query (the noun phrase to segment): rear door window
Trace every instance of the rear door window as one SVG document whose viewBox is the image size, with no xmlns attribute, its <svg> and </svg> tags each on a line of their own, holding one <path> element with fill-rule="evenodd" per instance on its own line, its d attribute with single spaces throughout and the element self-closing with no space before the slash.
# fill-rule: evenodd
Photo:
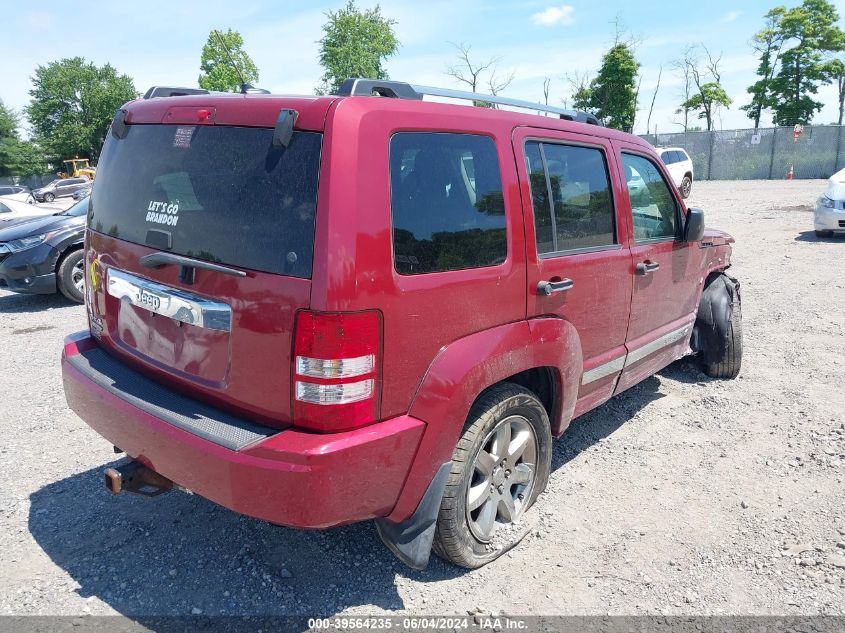
<svg viewBox="0 0 845 633">
<path fill-rule="evenodd" d="M 311 276 L 318 178 L 322 138 L 320 133 L 296 131 L 288 148 L 274 148 L 272 144 L 273 129 L 218 126 L 130 125 L 125 139 L 108 137 L 99 165 L 89 213 L 89 226 L 96 231 L 142 245 L 208 261 L 279 274 L 307 278 Z"/>
<path fill-rule="evenodd" d="M 499 163 L 494 140 L 488 137 L 466 134 L 402 132 L 394 134 L 390 142 L 391 195 L 394 259 L 396 272 L 407 275 L 494 266 L 503 263 L 507 256 L 506 220 Z"/>
</svg>

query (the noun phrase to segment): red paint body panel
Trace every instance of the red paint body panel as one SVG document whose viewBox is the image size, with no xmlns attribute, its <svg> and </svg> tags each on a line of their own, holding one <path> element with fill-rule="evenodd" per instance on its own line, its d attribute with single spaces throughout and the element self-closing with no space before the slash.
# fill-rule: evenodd
<svg viewBox="0 0 845 633">
<path fill-rule="evenodd" d="M 484 389 L 520 371 L 536 367 L 553 367 L 559 395 L 557 409 L 551 417 L 553 435 L 560 435 L 572 418 L 581 374 L 581 349 L 578 335 L 571 323 L 555 318 L 540 318 L 502 326 L 463 338 L 442 350 L 426 373 L 410 411 L 411 416 L 427 421 L 427 427 L 401 498 L 389 518 L 396 521 L 404 520 L 413 513 L 438 467 L 450 460 L 471 405 Z"/>
<path fill-rule="evenodd" d="M 69 406 L 95 430 L 132 457 L 182 486 L 232 510 L 275 523 L 294 527 L 319 528 L 383 516 L 394 506 L 425 426 L 419 419 L 403 416 L 351 432 L 332 434 L 314 434 L 286 430 L 239 452 L 224 448 L 181 430 L 139 409 L 93 384 L 90 380 L 65 362 L 65 358 L 96 345 L 91 338 L 72 337 L 66 342 L 62 365 L 65 391 Z"/>
</svg>

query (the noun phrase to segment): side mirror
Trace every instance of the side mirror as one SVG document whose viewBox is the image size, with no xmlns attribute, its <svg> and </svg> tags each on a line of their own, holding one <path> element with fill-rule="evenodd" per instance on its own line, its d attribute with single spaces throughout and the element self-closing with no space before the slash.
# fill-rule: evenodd
<svg viewBox="0 0 845 633">
<path fill-rule="evenodd" d="M 703 238 L 705 229 L 704 212 L 698 208 L 690 208 L 687 215 L 684 236 L 684 240 L 688 242 L 699 241 Z"/>
</svg>

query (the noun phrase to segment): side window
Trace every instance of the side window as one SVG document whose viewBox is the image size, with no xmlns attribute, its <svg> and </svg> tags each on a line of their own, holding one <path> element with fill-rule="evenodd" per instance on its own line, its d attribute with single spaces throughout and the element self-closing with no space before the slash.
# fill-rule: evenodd
<svg viewBox="0 0 845 633">
<path fill-rule="evenodd" d="M 11 213 L 11 209 L 7 206 L 1 202 L 0 203 L 0 214 L 7 213 Z"/>
<path fill-rule="evenodd" d="M 622 157 L 633 216 L 634 236 L 637 242 L 652 240 L 674 239 L 677 235 L 678 219 L 678 209 L 670 189 L 658 168 L 652 161 L 641 156 L 623 153 Z"/>
<path fill-rule="evenodd" d="M 11 187 L 0 187 L 0 195 L 8 195 L 13 193 L 13 191 Z"/>
<path fill-rule="evenodd" d="M 604 153 L 601 149 L 546 142 L 529 141 L 525 147 L 526 159 L 530 182 L 538 253 L 544 254 L 589 248 L 615 245 L 615 215 Z"/>
<path fill-rule="evenodd" d="M 664 164 L 669 165 L 675 162 L 675 153 L 670 151 L 665 151 L 660 154 L 662 160 Z"/>
<path fill-rule="evenodd" d="M 689 157 L 684 150 L 679 150 L 677 153 L 677 161 L 680 162 L 689 161 Z"/>
<path fill-rule="evenodd" d="M 493 266 L 503 263 L 507 256 L 506 220 L 499 163 L 494 141 L 489 137 L 465 134 L 408 132 L 394 134 L 390 142 L 391 195 L 394 260 L 397 273 L 408 275 Z"/>
</svg>

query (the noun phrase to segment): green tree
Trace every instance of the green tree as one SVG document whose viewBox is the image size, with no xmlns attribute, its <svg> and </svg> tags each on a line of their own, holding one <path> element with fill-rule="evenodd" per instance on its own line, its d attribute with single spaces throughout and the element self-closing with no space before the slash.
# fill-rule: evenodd
<svg viewBox="0 0 845 633">
<path fill-rule="evenodd" d="M 26 111 L 34 139 L 43 149 L 49 162 L 57 162 L 73 156 L 87 157 L 96 161 L 101 150 L 108 128 L 116 110 L 127 101 L 137 98 L 138 94 L 130 77 L 119 74 L 109 63 L 99 68 L 79 56 L 50 63 L 46 66 L 38 66 L 32 79 L 33 87 L 29 92 L 32 99 Z"/>
<path fill-rule="evenodd" d="M 37 147 L 29 141 L 21 140 L 18 132 L 19 120 L 17 113 L 4 105 L 0 99 L 0 176 L 26 176 L 45 172 L 47 167 Z"/>
<path fill-rule="evenodd" d="M 700 86 L 697 93 L 692 96 L 688 101 L 682 104 L 682 107 L 692 112 L 699 111 L 698 118 L 706 120 L 707 130 L 713 130 L 714 114 L 716 109 L 721 106 L 728 106 L 733 102 L 718 82 L 708 82 Z"/>
<path fill-rule="evenodd" d="M 720 84 L 721 78 L 719 67 L 721 56 L 714 56 L 705 45 L 687 47 L 683 58 L 674 62 L 673 65 L 681 70 L 685 79 L 685 89 L 688 96 L 676 113 L 684 113 L 684 126 L 687 130 L 689 113 L 698 111 L 698 118 L 704 120 L 708 131 L 714 129 L 716 115 L 720 107 L 728 107 L 732 101 Z M 707 58 L 702 61 L 699 56 L 699 47 Z"/>
<path fill-rule="evenodd" d="M 567 73 L 563 76 L 569 85 L 569 89 L 571 106 L 574 110 L 587 111 L 592 111 L 591 101 L 592 97 L 591 80 L 588 72 L 583 72 L 577 71 Z"/>
<path fill-rule="evenodd" d="M 344 8 L 326 14 L 328 20 L 323 26 L 323 38 L 319 41 L 320 47 L 319 60 L 325 71 L 322 77 L 322 86 L 317 89 L 320 94 L 335 93 L 346 78 L 359 77 L 375 79 L 387 79 L 388 75 L 383 65 L 385 60 L 396 53 L 399 43 L 392 28 L 397 22 L 382 16 L 379 6 L 363 11 L 356 7 L 354 0 L 350 0 Z"/>
<path fill-rule="evenodd" d="M 827 77 L 827 81 L 834 84 L 837 88 L 838 102 L 838 117 L 837 124 L 842 126 L 843 118 L 845 111 L 845 63 L 840 59 L 833 59 L 826 64 L 825 73 Z"/>
<path fill-rule="evenodd" d="M 640 65 L 635 59 L 632 44 L 621 42 L 617 41 L 603 57 L 601 66 L 596 77 L 590 84 L 589 106 L 607 126 L 629 132 L 633 129 L 637 106 L 637 85 L 636 80 Z M 573 100 L 573 105 L 586 95 L 575 94 Z"/>
<path fill-rule="evenodd" d="M 839 15 L 835 7 L 826 0 L 804 0 L 800 6 L 790 9 L 784 9 L 780 22 L 780 34 L 784 43 L 779 71 L 771 82 L 772 108 L 776 125 L 806 124 L 810 122 L 814 114 L 824 105 L 813 98 L 820 84 L 830 81 L 827 66 L 831 53 L 845 49 L 845 34 L 837 25 Z"/>
<path fill-rule="evenodd" d="M 244 41 L 239 32 L 227 28 L 227 32 L 212 31 L 202 49 L 198 83 L 201 88 L 212 91 L 229 92 L 240 92 L 242 88 L 242 83 L 253 84 L 258 81 L 259 74 L 256 65 L 244 49 Z M 238 67 L 233 67 L 233 63 Z"/>
<path fill-rule="evenodd" d="M 759 56 L 757 75 L 761 78 L 746 90 L 752 97 L 751 103 L 740 107 L 753 122 L 755 129 L 759 127 L 762 112 L 772 108 L 774 102 L 771 92 L 771 87 L 778 65 L 783 43 L 783 33 L 781 27 L 781 21 L 785 12 L 785 7 L 777 7 L 766 14 L 766 23 L 764 28 L 754 35 L 751 42 L 752 47 Z"/>
</svg>

